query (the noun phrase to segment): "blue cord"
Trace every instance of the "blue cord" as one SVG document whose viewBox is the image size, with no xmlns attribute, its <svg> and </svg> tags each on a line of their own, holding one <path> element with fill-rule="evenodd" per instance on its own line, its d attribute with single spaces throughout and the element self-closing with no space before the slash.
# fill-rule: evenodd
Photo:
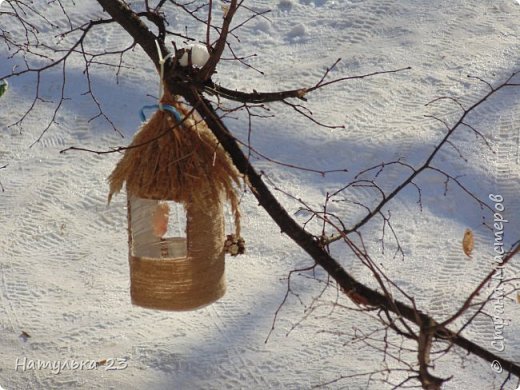
<svg viewBox="0 0 520 390">
<path fill-rule="evenodd" d="M 155 104 L 153 105 L 147 105 L 142 107 L 140 111 L 140 118 L 142 122 L 146 122 L 146 117 L 144 113 L 145 110 L 155 109 L 155 110 L 159 109 L 168 111 L 174 115 L 176 120 L 181 123 L 181 117 L 179 113 L 173 106 L 161 104 Z"/>
</svg>

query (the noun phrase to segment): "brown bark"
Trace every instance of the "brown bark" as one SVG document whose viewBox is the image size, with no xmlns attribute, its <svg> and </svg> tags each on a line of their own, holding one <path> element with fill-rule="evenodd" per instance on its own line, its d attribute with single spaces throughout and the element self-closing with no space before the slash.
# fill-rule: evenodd
<svg viewBox="0 0 520 390">
<path fill-rule="evenodd" d="M 181 94 L 201 115 L 229 155 L 240 172 L 246 176 L 251 189 L 260 204 L 277 224 L 282 232 L 286 234 L 312 257 L 337 283 L 347 293 L 354 293 L 363 297 L 371 306 L 395 313 L 398 317 L 403 318 L 415 324 L 419 327 L 423 324 L 432 324 L 436 329 L 431 333 L 434 338 L 447 340 L 473 354 L 489 362 L 498 361 L 504 369 L 520 378 L 520 366 L 496 355 L 482 347 L 438 324 L 435 320 L 424 313 L 402 302 L 395 300 L 390 296 L 383 294 L 360 283 L 347 273 L 345 269 L 333 258 L 327 253 L 313 235 L 304 230 L 285 210 L 270 191 L 242 151 L 232 135 L 210 104 L 201 94 L 202 85 L 178 84 L 177 77 L 168 79 L 168 87 L 172 93 Z M 145 51 L 157 67 L 159 63 L 154 42 L 155 37 L 130 8 L 119 0 L 97 0 L 110 15 L 124 28 Z M 299 90 L 289 92 L 299 97 Z M 510 257 L 520 249 L 517 245 Z"/>
</svg>

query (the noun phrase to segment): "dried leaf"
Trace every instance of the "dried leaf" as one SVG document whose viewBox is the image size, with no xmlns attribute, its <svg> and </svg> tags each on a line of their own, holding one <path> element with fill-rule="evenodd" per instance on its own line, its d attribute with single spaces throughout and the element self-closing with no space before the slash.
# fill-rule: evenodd
<svg viewBox="0 0 520 390">
<path fill-rule="evenodd" d="M 307 93 L 308 92 L 307 88 L 302 88 L 297 91 L 297 97 L 301 99 L 303 99 L 303 98 Z"/>
<path fill-rule="evenodd" d="M 107 359 L 103 359 L 96 362 L 96 367 L 102 366 L 106 364 L 107 363 Z"/>
<path fill-rule="evenodd" d="M 364 297 L 358 293 L 352 290 L 346 294 L 355 304 L 361 305 L 370 306 L 370 304 L 368 300 Z"/>
<path fill-rule="evenodd" d="M 517 292 L 517 302 L 520 303 L 520 292 Z"/>
<path fill-rule="evenodd" d="M 27 341 L 31 336 L 26 332 L 22 330 L 20 335 L 19 336 L 22 341 L 27 342 Z"/>
<path fill-rule="evenodd" d="M 474 238 L 473 233 L 470 229 L 466 229 L 464 235 L 464 237 L 462 243 L 463 250 L 466 255 L 466 256 L 470 257 L 474 247 Z"/>
<path fill-rule="evenodd" d="M 0 80 L 0 97 L 2 97 L 8 89 L 8 84 L 7 80 Z"/>
</svg>

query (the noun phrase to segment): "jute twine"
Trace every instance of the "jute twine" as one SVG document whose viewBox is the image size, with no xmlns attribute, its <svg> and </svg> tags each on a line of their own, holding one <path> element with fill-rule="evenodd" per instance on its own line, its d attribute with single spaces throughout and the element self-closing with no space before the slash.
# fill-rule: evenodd
<svg viewBox="0 0 520 390">
<path fill-rule="evenodd" d="M 114 194 L 119 192 L 125 183 L 128 197 L 129 252 L 132 303 L 149 308 L 168 310 L 191 310 L 211 303 L 223 296 L 225 292 L 224 231 L 223 202 L 228 200 L 235 217 L 235 231 L 238 238 L 240 234 L 240 217 L 236 187 L 239 183 L 239 174 L 226 153 L 203 121 L 170 96 L 166 96 L 162 102 L 175 107 L 184 119 L 179 125 L 169 112 L 158 111 L 142 126 L 109 178 L 110 188 L 109 201 Z M 153 214 L 147 207 L 154 208 L 160 199 L 183 203 L 187 214 L 186 237 L 161 238 L 153 237 L 148 217 Z M 186 248 L 185 253 L 178 248 Z"/>
<path fill-rule="evenodd" d="M 133 304 L 148 308 L 179 311 L 196 309 L 212 303 L 222 297 L 226 291 L 225 276 L 225 259 L 222 238 L 224 234 L 224 223 L 221 202 L 210 203 L 203 209 L 192 203 L 188 203 L 187 212 L 187 239 L 175 237 L 156 243 L 159 251 L 164 251 L 165 244 L 171 255 L 179 252 L 182 256 L 161 258 L 146 256 L 136 256 L 130 253 L 130 262 L 131 296 Z M 129 225 L 133 224 L 133 205 L 139 201 L 134 198 L 130 197 L 128 202 L 129 210 Z M 132 234 L 128 234 L 131 248 L 135 248 L 138 243 L 132 240 Z M 185 253 L 176 249 L 180 244 L 183 246 Z M 144 245 L 153 246 L 152 242 L 148 241 Z"/>
<path fill-rule="evenodd" d="M 141 128 L 109 177 L 110 188 L 109 199 L 121 190 L 125 181 L 128 192 L 142 198 L 166 200 L 172 200 L 183 204 L 194 203 L 204 207 L 210 203 L 221 202 L 223 198 L 229 202 L 235 218 L 235 234 L 240 237 L 240 216 L 236 186 L 240 185 L 240 174 L 225 151 L 204 121 L 166 93 L 161 103 L 175 107 L 183 119 L 183 123 L 177 124 L 170 113 L 158 110 Z"/>
</svg>

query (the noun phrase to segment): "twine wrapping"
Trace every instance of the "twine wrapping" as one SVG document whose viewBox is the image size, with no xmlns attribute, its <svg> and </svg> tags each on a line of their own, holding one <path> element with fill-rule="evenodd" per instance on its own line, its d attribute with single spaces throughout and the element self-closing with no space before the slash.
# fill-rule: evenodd
<svg viewBox="0 0 520 390">
<path fill-rule="evenodd" d="M 203 210 L 194 204 L 188 204 L 187 213 L 187 238 L 175 237 L 162 239 L 148 235 L 146 231 L 141 230 L 139 236 L 129 234 L 130 254 L 130 272 L 131 286 L 130 291 L 133 304 L 147 308 L 176 311 L 197 309 L 212 303 L 222 297 L 226 291 L 225 276 L 225 258 L 222 240 L 224 233 L 224 223 L 221 203 L 209 203 Z M 145 200 L 143 205 L 143 200 L 130 195 L 128 200 L 129 226 L 139 226 L 139 221 L 133 220 L 139 213 L 155 207 L 156 201 Z M 161 258 L 165 244 L 170 257 Z"/>
<path fill-rule="evenodd" d="M 224 265 L 224 230 L 223 201 L 229 201 L 234 216 L 236 237 L 240 237 L 240 216 L 236 187 L 239 183 L 239 173 L 204 121 L 198 118 L 185 107 L 170 96 L 166 96 L 160 103 L 174 107 L 182 119 L 180 123 L 171 113 L 161 110 L 156 111 L 137 133 L 132 142 L 108 179 L 110 184 L 109 203 L 112 196 L 120 191 L 125 183 L 128 196 L 129 252 L 132 303 L 143 307 L 168 310 L 190 310 L 209 304 L 220 298 L 225 292 Z M 153 230 L 151 219 L 160 200 L 174 201 L 183 204 L 187 213 L 186 238 L 180 237 L 161 238 Z"/>
</svg>

